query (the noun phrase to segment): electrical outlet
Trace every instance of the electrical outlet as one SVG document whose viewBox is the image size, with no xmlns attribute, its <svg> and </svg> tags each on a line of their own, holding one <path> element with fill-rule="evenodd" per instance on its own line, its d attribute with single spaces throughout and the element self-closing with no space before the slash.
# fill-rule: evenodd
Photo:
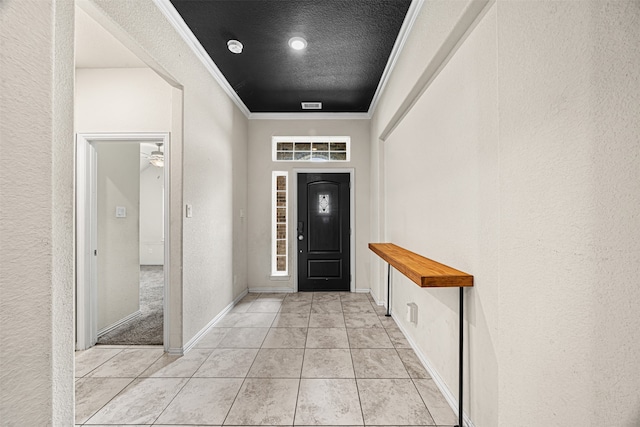
<svg viewBox="0 0 640 427">
<path fill-rule="evenodd" d="M 414 303 L 407 303 L 407 313 L 406 320 L 412 323 L 417 324 L 417 314 L 418 308 L 416 304 Z"/>
</svg>

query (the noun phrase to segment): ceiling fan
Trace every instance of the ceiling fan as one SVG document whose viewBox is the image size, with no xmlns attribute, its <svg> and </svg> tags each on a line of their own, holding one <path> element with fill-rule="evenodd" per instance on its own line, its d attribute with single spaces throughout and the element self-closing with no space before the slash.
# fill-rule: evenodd
<svg viewBox="0 0 640 427">
<path fill-rule="evenodd" d="M 149 155 L 144 155 L 142 156 L 148 158 L 150 164 L 154 166 L 162 168 L 163 166 L 164 168 L 164 153 L 160 150 L 164 143 L 155 143 L 157 147 L 157 150 L 152 151 Z"/>
</svg>

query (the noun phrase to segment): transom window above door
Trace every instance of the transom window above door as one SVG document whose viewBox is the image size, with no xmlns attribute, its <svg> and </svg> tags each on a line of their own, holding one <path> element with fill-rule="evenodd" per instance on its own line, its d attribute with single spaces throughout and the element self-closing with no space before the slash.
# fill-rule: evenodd
<svg viewBox="0 0 640 427">
<path fill-rule="evenodd" d="M 350 137 L 346 136 L 334 136 L 292 137 L 274 136 L 272 139 L 272 161 L 314 162 L 346 162 L 350 161 Z"/>
</svg>

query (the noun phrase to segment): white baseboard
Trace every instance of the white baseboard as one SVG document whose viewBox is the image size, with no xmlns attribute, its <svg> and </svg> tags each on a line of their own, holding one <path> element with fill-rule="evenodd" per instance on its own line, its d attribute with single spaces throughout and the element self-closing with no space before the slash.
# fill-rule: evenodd
<svg viewBox="0 0 640 427">
<path fill-rule="evenodd" d="M 125 323 L 140 315 L 141 315 L 141 311 L 137 309 L 137 311 L 127 316 L 107 327 L 102 329 L 97 332 L 97 337 L 99 338 L 104 335 L 112 331 L 120 326 Z"/>
<path fill-rule="evenodd" d="M 294 289 L 287 287 L 260 287 L 258 288 L 249 288 L 248 292 L 251 293 L 295 293 Z M 368 289 L 355 289 L 355 293 L 371 293 L 371 290 L 367 288 Z"/>
<path fill-rule="evenodd" d="M 391 315 L 397 325 L 402 332 L 423 365 L 455 414 L 458 418 L 458 400 L 447 386 L 446 384 L 440 375 L 410 336 L 400 322 L 399 323 L 397 317 L 392 311 Z M 465 412 L 463 414 L 463 421 L 467 427 L 475 427 L 473 423 Z M 380 306 L 385 304 L 378 302 Z"/>
<path fill-rule="evenodd" d="M 190 340 L 185 344 L 179 353 L 174 353 L 172 352 L 179 349 L 170 349 L 169 352 L 170 354 L 181 355 L 187 354 L 198 342 L 202 337 L 206 335 L 213 326 L 236 305 L 243 298 L 247 295 L 248 291 L 246 290 L 237 297 L 216 316 L 203 328 Z"/>
<path fill-rule="evenodd" d="M 379 301 L 376 297 L 373 292 L 373 290 L 369 290 L 369 292 L 371 296 L 378 306 L 384 306 L 386 308 L 384 301 Z"/>
<path fill-rule="evenodd" d="M 180 347 L 178 348 L 169 348 L 166 352 L 168 355 L 173 356 L 182 356 L 185 354 L 183 350 L 184 349 Z"/>
<path fill-rule="evenodd" d="M 257 288 L 249 288 L 248 291 L 250 293 L 292 293 L 295 291 L 291 288 L 287 287 L 261 287 Z"/>
</svg>

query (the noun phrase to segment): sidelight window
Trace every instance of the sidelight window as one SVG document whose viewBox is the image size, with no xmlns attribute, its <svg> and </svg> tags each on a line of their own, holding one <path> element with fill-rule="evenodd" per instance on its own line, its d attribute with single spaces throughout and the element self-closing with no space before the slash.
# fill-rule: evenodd
<svg viewBox="0 0 640 427">
<path fill-rule="evenodd" d="M 274 136 L 272 139 L 272 161 L 279 161 L 318 162 L 345 162 L 350 160 L 350 137 L 345 136 L 337 137 L 288 137 Z"/>
<path fill-rule="evenodd" d="M 283 276 L 288 275 L 288 178 L 288 173 L 281 171 L 274 171 L 272 179 L 272 222 L 273 226 L 272 233 L 272 276 Z"/>
</svg>

